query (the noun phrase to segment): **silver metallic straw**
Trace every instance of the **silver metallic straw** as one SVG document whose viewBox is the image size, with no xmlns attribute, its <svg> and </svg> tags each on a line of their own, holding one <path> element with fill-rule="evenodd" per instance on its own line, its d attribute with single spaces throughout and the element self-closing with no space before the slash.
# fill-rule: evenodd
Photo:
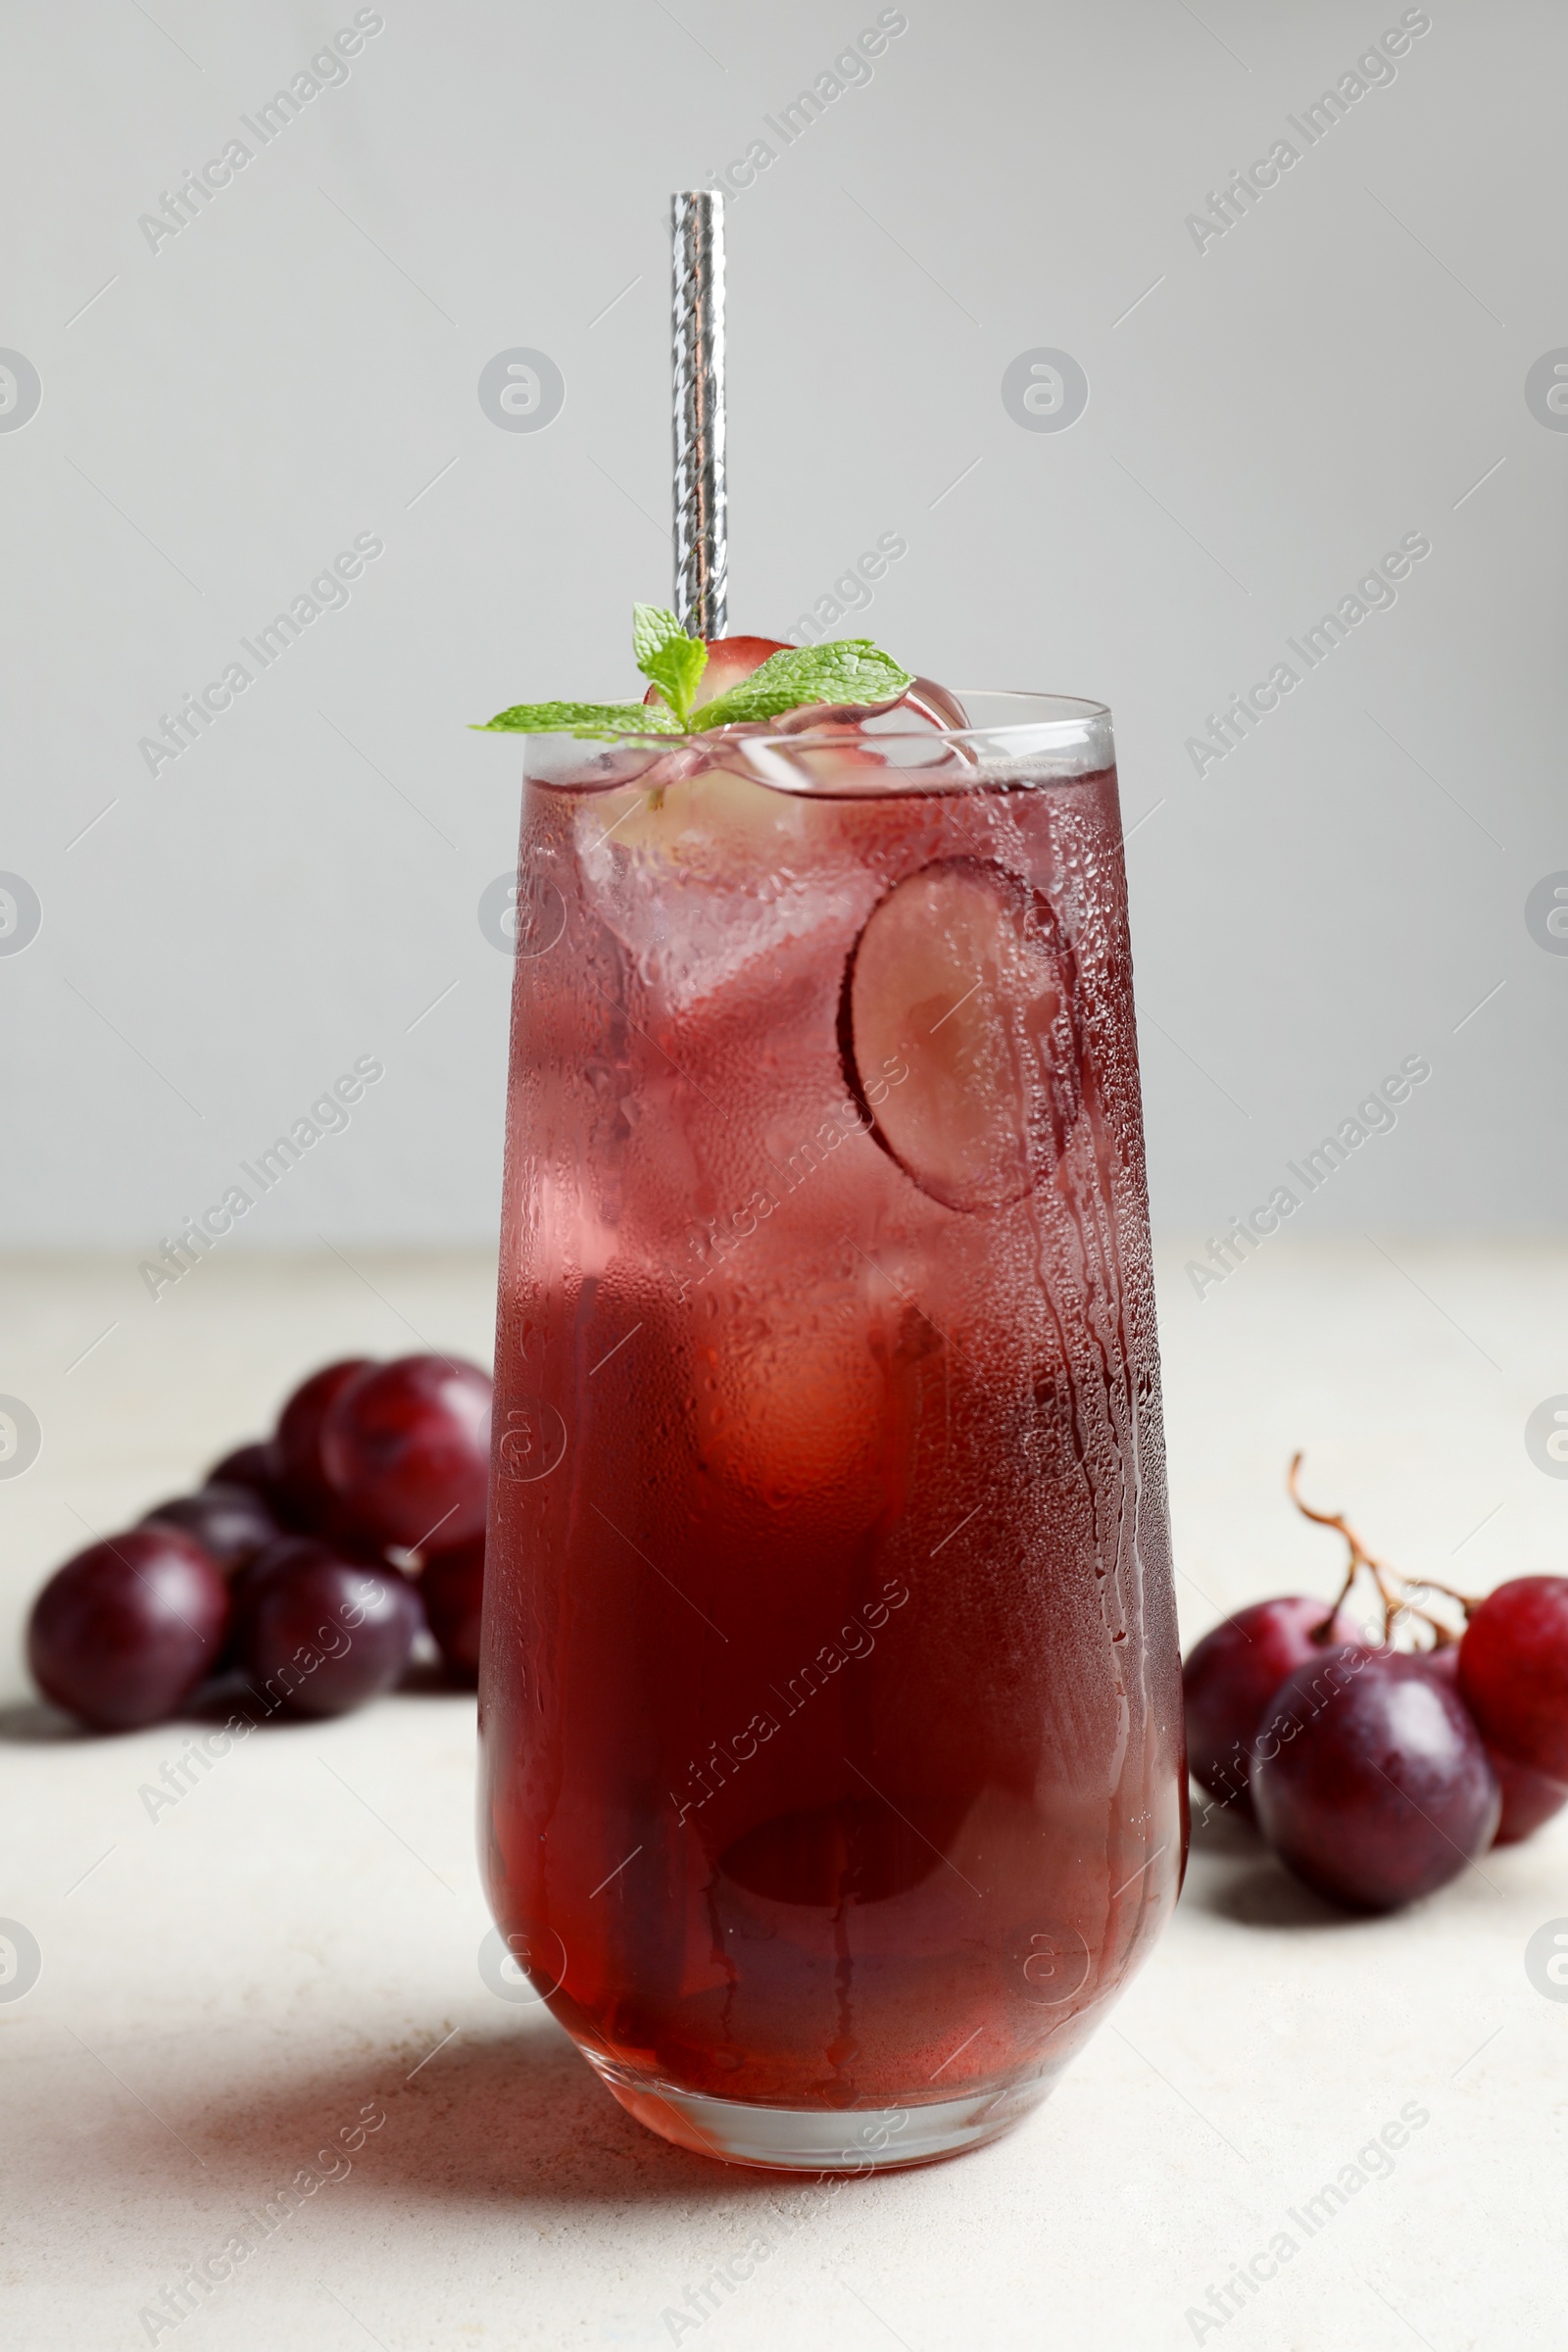
<svg viewBox="0 0 1568 2352">
<path fill-rule="evenodd" d="M 711 639 L 725 634 L 727 626 L 727 520 L 725 467 L 723 198 L 715 192 L 684 191 L 671 198 L 672 238 L 674 612 L 688 635 Z"/>
</svg>

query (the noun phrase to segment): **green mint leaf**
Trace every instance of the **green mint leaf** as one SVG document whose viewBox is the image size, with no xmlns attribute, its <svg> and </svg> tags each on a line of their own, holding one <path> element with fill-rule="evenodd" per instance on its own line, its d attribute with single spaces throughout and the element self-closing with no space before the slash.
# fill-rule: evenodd
<svg viewBox="0 0 1568 2352">
<path fill-rule="evenodd" d="M 509 707 L 475 731 L 535 734 L 560 733 L 593 741 L 642 735 L 689 735 L 734 724 L 761 722 L 809 706 L 888 706 L 900 700 L 913 684 L 913 677 L 868 640 L 845 640 L 776 653 L 752 673 L 699 709 L 693 705 L 709 661 L 707 645 L 685 634 L 672 611 L 639 603 L 633 610 L 633 645 L 638 666 L 656 689 L 656 698 L 646 703 L 541 702 Z"/>
<path fill-rule="evenodd" d="M 745 678 L 692 713 L 687 725 L 701 732 L 733 723 L 761 721 L 809 704 L 877 704 L 898 700 L 912 686 L 913 677 L 868 640 L 844 640 L 775 654 Z"/>
<path fill-rule="evenodd" d="M 647 605 L 633 604 L 633 647 L 638 668 L 661 692 L 680 722 L 685 723 L 709 657 L 705 642 L 686 635 L 672 612 Z"/>
<path fill-rule="evenodd" d="M 639 703 L 605 705 L 577 702 L 553 702 L 514 706 L 472 731 L 519 732 L 533 734 L 564 733 L 582 738 L 609 738 L 629 734 L 667 734 L 681 731 L 677 720 L 663 705 Z"/>
<path fill-rule="evenodd" d="M 647 662 L 668 643 L 686 635 L 673 612 L 643 603 L 633 603 L 633 649 L 637 666 L 647 674 Z"/>
</svg>

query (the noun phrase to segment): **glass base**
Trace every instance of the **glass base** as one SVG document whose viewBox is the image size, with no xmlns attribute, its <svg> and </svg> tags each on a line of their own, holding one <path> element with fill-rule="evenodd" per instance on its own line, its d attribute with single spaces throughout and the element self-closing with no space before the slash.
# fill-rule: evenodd
<svg viewBox="0 0 1568 2352">
<path fill-rule="evenodd" d="M 1043 2101 L 1051 2086 L 1050 2077 L 1037 2074 L 1021 2082 L 937 2103 L 885 2108 L 799 2109 L 766 2107 L 692 2093 L 671 2084 L 634 2077 L 610 2062 L 584 2052 L 618 2103 L 648 2130 L 688 2150 L 738 2165 L 800 2173 L 859 2173 L 932 2163 L 983 2145 L 1006 2132 Z"/>
</svg>

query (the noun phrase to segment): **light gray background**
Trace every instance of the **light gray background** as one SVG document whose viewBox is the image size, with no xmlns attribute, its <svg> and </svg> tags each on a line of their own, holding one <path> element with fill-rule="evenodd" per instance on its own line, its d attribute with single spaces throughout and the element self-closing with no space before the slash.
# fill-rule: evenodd
<svg viewBox="0 0 1568 2352">
<path fill-rule="evenodd" d="M 1563 957 L 1542 952 L 1523 921 L 1530 887 L 1568 862 L 1561 772 L 1564 440 L 1527 411 L 1526 370 L 1568 337 L 1559 194 L 1565 24 L 1548 4 L 1432 5 L 1432 29 L 1248 218 L 1200 255 L 1184 221 L 1402 14 L 1374 0 L 908 4 L 908 30 L 730 210 L 732 622 L 778 634 L 882 531 L 909 542 L 856 626 L 951 682 L 1054 687 L 1108 699 L 1119 727 L 1155 1220 L 1214 1232 L 1408 1054 L 1428 1055 L 1434 1078 L 1303 1211 L 1298 1225 L 1531 1228 L 1560 1216 Z M 91 0 L 69 9 L 6 7 L 1 334 L 42 376 L 39 414 L 0 439 L 6 663 L 0 858 L 42 901 L 39 937 L 0 964 L 7 1123 L 5 1240 L 147 1251 L 366 1053 L 387 1076 L 224 1245 L 489 1241 L 496 1225 L 510 961 L 482 937 L 475 907 L 514 845 L 517 754 L 462 728 L 523 694 L 626 692 L 629 603 L 668 593 L 666 196 L 737 156 L 878 11 L 851 0 L 748 7 L 620 0 L 568 10 L 473 0 L 386 0 L 384 31 L 190 226 L 152 253 L 137 220 L 303 66 L 354 8 Z M 1408 531 L 1434 553 L 1245 746 L 1198 777 L 1185 741 Z M 362 531 L 387 552 L 198 745 L 149 777 L 137 742 Z M 498 431 L 475 396 L 485 362 L 516 344 L 551 354 L 567 384 L 564 413 L 542 433 Z M 1034 346 L 1068 350 L 1089 375 L 1088 412 L 1065 433 L 1024 432 L 1002 405 L 1003 370 Z"/>
</svg>

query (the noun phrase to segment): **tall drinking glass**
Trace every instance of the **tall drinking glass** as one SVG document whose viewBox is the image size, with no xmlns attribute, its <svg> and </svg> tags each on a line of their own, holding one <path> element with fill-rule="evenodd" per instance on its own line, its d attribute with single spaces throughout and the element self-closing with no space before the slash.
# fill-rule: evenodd
<svg viewBox="0 0 1568 2352">
<path fill-rule="evenodd" d="M 1039 2101 L 1145 1955 L 1175 1901 L 1186 1847 L 1185 1774 L 1122 849 L 1109 717 L 1102 706 L 1027 694 L 965 697 L 966 726 L 938 729 L 900 711 L 860 726 L 598 745 L 530 738 L 521 837 L 481 1692 L 483 1851 L 494 1914 L 521 1967 L 621 2104 L 670 2140 L 738 2162 L 815 2170 L 925 2161 L 989 2139 Z"/>
</svg>

